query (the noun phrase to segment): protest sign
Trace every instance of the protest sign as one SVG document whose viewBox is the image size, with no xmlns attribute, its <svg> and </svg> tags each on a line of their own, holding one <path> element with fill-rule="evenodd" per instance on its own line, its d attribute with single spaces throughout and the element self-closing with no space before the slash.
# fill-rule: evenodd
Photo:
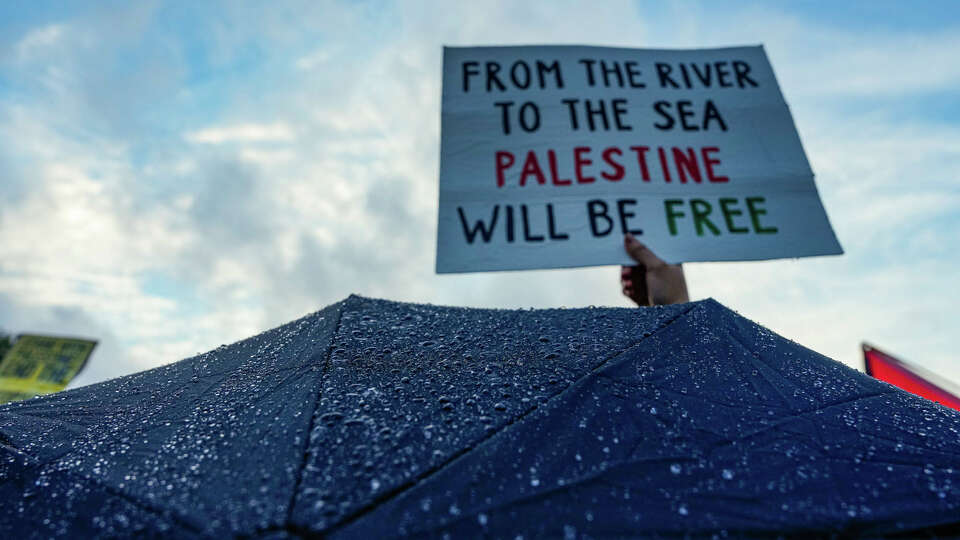
<svg viewBox="0 0 960 540">
<path fill-rule="evenodd" d="M 669 262 L 749 260 L 836 254 L 843 253 L 827 218 L 791 116 L 762 47 L 680 50 L 627 49 L 579 46 L 445 47 L 444 51 L 437 261 L 437 273 L 570 267 L 630 263 L 622 247 L 623 233 L 630 232 Z"/>
<path fill-rule="evenodd" d="M 28 398 L 39 395 L 61 391 L 81 371 L 96 345 L 96 341 L 81 339 L 36 335 L 21 335 L 6 354 L 0 361 L 0 403 Z"/>
</svg>

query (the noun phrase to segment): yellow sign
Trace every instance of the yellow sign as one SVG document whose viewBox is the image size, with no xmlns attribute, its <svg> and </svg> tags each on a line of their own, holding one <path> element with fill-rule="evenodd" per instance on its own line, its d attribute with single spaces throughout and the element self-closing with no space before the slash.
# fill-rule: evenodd
<svg viewBox="0 0 960 540">
<path fill-rule="evenodd" d="M 0 403 L 24 399 L 39 395 L 61 391 L 81 371 L 96 345 L 96 341 L 48 336 L 32 335 L 20 335 L 0 362 Z"/>
</svg>

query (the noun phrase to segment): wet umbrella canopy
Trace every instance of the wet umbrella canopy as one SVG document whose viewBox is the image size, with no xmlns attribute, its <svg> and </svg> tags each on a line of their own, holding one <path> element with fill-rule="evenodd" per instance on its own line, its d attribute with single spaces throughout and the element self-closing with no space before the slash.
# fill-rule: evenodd
<svg viewBox="0 0 960 540">
<path fill-rule="evenodd" d="M 0 408 L 0 529 L 17 538 L 64 536 L 286 537 L 377 538 L 404 536 L 564 537 L 800 534 L 820 531 L 861 534 L 958 533 L 960 525 L 960 414 L 891 387 L 779 337 L 711 301 L 658 308 L 505 311 L 434 307 L 351 297 L 317 313 L 233 345 L 151 371 Z"/>
</svg>

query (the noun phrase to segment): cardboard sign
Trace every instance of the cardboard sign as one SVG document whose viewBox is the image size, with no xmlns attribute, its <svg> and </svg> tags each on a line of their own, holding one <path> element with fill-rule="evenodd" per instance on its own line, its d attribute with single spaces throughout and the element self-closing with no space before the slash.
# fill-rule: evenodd
<svg viewBox="0 0 960 540">
<path fill-rule="evenodd" d="M 61 391 L 81 371 L 96 345 L 96 341 L 80 339 L 35 335 L 21 335 L 6 354 L 0 361 L 0 403 L 24 399 L 39 395 Z"/>
<path fill-rule="evenodd" d="M 568 267 L 631 263 L 622 246 L 623 233 L 630 232 L 669 262 L 773 259 L 842 253 L 821 202 L 791 116 L 762 47 L 685 50 L 657 50 L 570 46 L 444 48 L 437 273 Z"/>
</svg>

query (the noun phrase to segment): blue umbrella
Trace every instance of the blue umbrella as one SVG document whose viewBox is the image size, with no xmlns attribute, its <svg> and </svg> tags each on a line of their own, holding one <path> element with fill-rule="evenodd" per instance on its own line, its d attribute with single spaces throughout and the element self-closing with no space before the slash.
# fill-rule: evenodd
<svg viewBox="0 0 960 540">
<path fill-rule="evenodd" d="M 900 391 L 780 337 L 711 301 L 646 309 L 486 310 L 404 304 L 353 296 L 312 315 L 232 345 L 153 370 L 0 408 L 0 528 L 7 538 L 113 536 L 329 538 L 454 537 L 628 537 L 825 535 L 960 535 L 960 413 Z"/>
</svg>

